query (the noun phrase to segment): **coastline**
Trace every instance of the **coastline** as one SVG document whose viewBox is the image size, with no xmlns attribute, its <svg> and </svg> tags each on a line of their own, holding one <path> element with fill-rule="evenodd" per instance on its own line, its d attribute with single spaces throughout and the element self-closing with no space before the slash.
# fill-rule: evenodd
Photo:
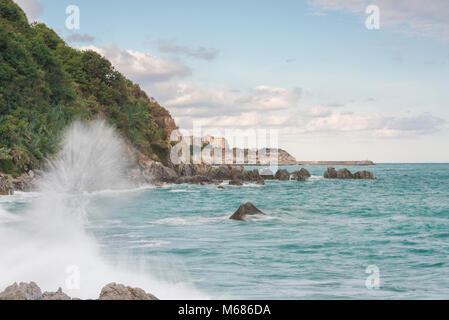
<svg viewBox="0 0 449 320">
<path fill-rule="evenodd" d="M 293 166 L 297 165 L 312 166 L 374 166 L 377 164 L 372 161 L 368 160 L 364 160 L 362 161 L 294 161 L 296 162 L 288 161 L 289 162 L 280 161 L 276 164 L 279 166 Z M 237 166 L 256 166 L 265 167 L 270 166 L 270 164 L 256 163 L 257 164 L 239 163 L 233 163 L 230 165 Z M 218 164 L 213 164 L 213 166 L 218 166 L 222 164 L 216 163 Z"/>
</svg>

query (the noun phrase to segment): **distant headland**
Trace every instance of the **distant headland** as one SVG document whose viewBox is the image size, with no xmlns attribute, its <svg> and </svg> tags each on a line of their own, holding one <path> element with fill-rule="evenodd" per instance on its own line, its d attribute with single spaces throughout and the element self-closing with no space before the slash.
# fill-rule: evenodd
<svg viewBox="0 0 449 320">
<path fill-rule="evenodd" d="M 238 148 L 230 148 L 228 141 L 224 138 L 207 135 L 202 137 L 197 137 L 197 142 L 201 144 L 201 150 L 208 146 L 211 148 L 211 153 L 213 165 L 229 164 L 236 165 L 246 165 L 263 166 L 267 165 L 267 161 L 273 163 L 273 156 L 277 155 L 277 164 L 284 166 L 290 165 L 343 166 L 371 166 L 376 164 L 370 160 L 344 161 L 299 161 L 287 151 L 279 148 L 248 149 Z M 196 137 L 190 136 L 184 138 L 187 144 L 192 146 Z"/>
</svg>

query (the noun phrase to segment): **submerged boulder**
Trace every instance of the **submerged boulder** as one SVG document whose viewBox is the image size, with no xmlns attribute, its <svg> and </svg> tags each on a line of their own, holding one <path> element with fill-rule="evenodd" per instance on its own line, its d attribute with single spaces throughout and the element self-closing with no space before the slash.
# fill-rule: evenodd
<svg viewBox="0 0 449 320">
<path fill-rule="evenodd" d="M 354 179 L 376 179 L 376 178 L 372 172 L 367 171 L 363 170 L 365 171 L 360 171 L 355 173 L 354 175 Z"/>
<path fill-rule="evenodd" d="M 337 172 L 334 167 L 328 167 L 327 171 L 324 174 L 324 178 L 329 179 L 337 179 Z"/>
<path fill-rule="evenodd" d="M 337 178 L 340 179 L 353 179 L 354 177 L 352 173 L 347 169 L 345 168 L 341 168 L 343 169 L 339 169 L 337 173 Z"/>
<path fill-rule="evenodd" d="M 281 181 L 286 181 L 290 179 L 290 175 L 288 171 L 285 169 L 280 169 L 276 172 L 275 177 L 275 178 Z"/>
<path fill-rule="evenodd" d="M 21 282 L 20 284 L 15 283 L 4 290 L 0 295 L 0 300 L 42 300 L 42 294 L 41 290 L 38 285 L 34 282 L 26 283 Z"/>
<path fill-rule="evenodd" d="M 239 208 L 230 218 L 230 219 L 234 220 L 245 221 L 246 216 L 251 215 L 266 215 L 251 203 L 249 201 L 248 203 L 242 204 Z"/>
<path fill-rule="evenodd" d="M 123 284 L 110 283 L 102 289 L 98 300 L 160 300 L 153 295 L 149 293 L 147 293 L 143 290 L 139 288 L 135 288 L 127 286 L 121 285 Z"/>
</svg>

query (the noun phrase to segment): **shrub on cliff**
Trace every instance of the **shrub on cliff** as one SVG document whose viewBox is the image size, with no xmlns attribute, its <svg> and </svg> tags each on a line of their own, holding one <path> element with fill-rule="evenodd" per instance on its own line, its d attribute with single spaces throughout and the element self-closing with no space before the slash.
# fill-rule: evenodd
<svg viewBox="0 0 449 320">
<path fill-rule="evenodd" d="M 29 24 L 23 11 L 11 0 L 1 0 L 0 5 L 0 150 L 0 171 L 17 174 L 41 165 L 45 158 L 58 150 L 61 131 L 74 119 L 88 120 L 100 114 L 118 129 L 120 133 L 144 154 L 164 163 L 169 162 L 169 135 L 175 125 L 168 111 L 146 95 L 138 86 L 127 79 L 115 69 L 107 59 L 92 51 L 79 51 L 70 47 L 54 32 L 43 24 L 37 23 Z"/>
</svg>

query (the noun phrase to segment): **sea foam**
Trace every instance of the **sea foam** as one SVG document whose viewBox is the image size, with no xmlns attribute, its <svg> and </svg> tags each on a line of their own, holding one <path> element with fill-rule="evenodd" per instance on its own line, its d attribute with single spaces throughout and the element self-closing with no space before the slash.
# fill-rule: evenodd
<svg viewBox="0 0 449 320">
<path fill-rule="evenodd" d="M 195 290 L 186 277 L 183 281 L 169 283 L 154 278 L 147 271 L 152 269 L 143 262 L 128 264 L 124 258 L 119 265 L 114 265 L 102 256 L 100 247 L 93 236 L 87 232 L 85 227 L 88 223 L 88 206 L 93 194 L 100 193 L 104 190 L 123 190 L 131 187 L 133 183 L 126 178 L 126 170 L 130 168 L 131 162 L 126 155 L 124 144 L 111 127 L 101 120 L 96 120 L 86 124 L 77 122 L 70 126 L 65 135 L 60 153 L 53 159 L 49 160 L 48 166 L 38 184 L 39 192 L 21 217 L 20 221 L 16 221 L 16 216 L 0 208 L 0 252 L 2 256 L 0 260 L 0 290 L 13 283 L 35 281 L 43 290 L 54 291 L 59 287 L 72 297 L 89 298 L 97 298 L 102 287 L 111 282 L 115 282 L 142 288 L 162 299 L 193 298 L 208 298 Z M 117 197 L 113 191 L 112 196 Z"/>
</svg>

